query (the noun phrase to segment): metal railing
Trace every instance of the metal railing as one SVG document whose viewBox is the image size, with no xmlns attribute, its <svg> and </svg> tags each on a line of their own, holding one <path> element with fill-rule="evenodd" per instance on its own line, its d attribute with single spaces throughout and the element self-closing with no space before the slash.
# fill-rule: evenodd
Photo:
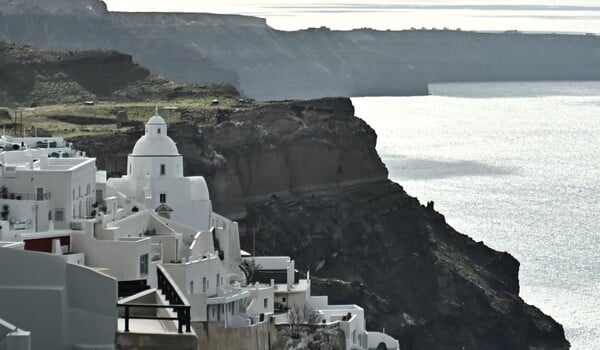
<svg viewBox="0 0 600 350">
<path fill-rule="evenodd" d="M 185 332 L 191 332 L 190 325 L 190 305 L 169 305 L 147 304 L 137 304 L 134 303 L 130 304 L 117 304 L 117 308 L 124 308 L 125 333 L 130 331 L 129 322 L 132 319 L 161 320 L 174 320 L 178 321 L 178 333 L 183 333 L 183 328 L 185 325 Z M 161 309 L 167 309 L 172 308 L 176 313 L 176 317 L 146 315 L 132 316 L 130 310 L 132 308 Z"/>
<path fill-rule="evenodd" d="M 185 301 L 175 283 L 169 278 L 161 265 L 157 265 L 157 280 L 158 288 L 164 293 L 167 300 L 171 305 L 185 305 L 189 306 L 189 304 Z"/>
<path fill-rule="evenodd" d="M 40 195 L 35 194 L 17 193 L 9 192 L 11 193 L 2 193 L 0 196 L 3 199 L 18 200 L 39 201 L 50 200 L 51 198 L 51 193 L 44 193 Z"/>
<path fill-rule="evenodd" d="M 157 277 L 158 289 L 164 293 L 165 297 L 170 305 L 152 304 L 122 304 L 118 303 L 116 308 L 124 308 L 125 332 L 129 332 L 129 319 L 135 319 L 162 320 L 174 320 L 178 321 L 178 332 L 182 334 L 185 325 L 185 332 L 191 332 L 191 320 L 190 305 L 176 285 L 169 277 L 167 273 L 161 265 L 157 265 Z M 157 310 L 162 309 L 167 309 L 171 308 L 176 313 L 176 317 L 158 316 L 148 315 L 132 316 L 130 312 L 131 308 L 148 308 Z"/>
</svg>

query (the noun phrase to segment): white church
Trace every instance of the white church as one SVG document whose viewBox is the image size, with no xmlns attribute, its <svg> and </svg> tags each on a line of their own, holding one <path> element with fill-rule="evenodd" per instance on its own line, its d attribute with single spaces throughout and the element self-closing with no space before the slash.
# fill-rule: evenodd
<svg viewBox="0 0 600 350">
<path fill-rule="evenodd" d="M 150 336 L 158 343 L 168 338 L 163 348 L 242 349 L 270 349 L 276 335 L 273 327 L 290 323 L 290 312 L 306 308 L 315 314 L 313 322 L 323 327 L 338 327 L 343 331 L 346 349 L 399 349 L 398 341 L 381 332 L 367 332 L 363 309 L 356 305 L 329 305 L 326 296 L 311 296 L 310 277 L 301 280 L 290 257 L 253 257 L 241 250 L 237 223 L 213 212 L 207 184 L 202 176 L 184 177 L 182 156 L 167 131 L 167 123 L 156 114 L 145 124 L 145 133 L 137 142 L 128 158 L 127 174 L 119 178 L 106 179 L 106 172 L 97 170 L 93 159 L 80 152 L 66 158 L 50 156 L 49 148 L 24 147 L 0 152 L 0 321 L 0 348 L 12 349 L 113 349 L 125 343 L 139 345 Z M 261 277 L 249 282 L 248 265 Z"/>
<path fill-rule="evenodd" d="M 127 174 L 120 179 L 109 179 L 107 186 L 127 196 L 133 200 L 143 203 L 146 208 L 153 209 L 162 216 L 199 230 L 209 230 L 210 224 L 211 205 L 207 186 L 203 176 L 183 177 L 183 157 L 179 153 L 175 143 L 167 134 L 167 126 L 163 118 L 157 115 L 149 119 L 145 128 L 145 134 L 136 143 L 132 152 L 128 157 Z"/>
</svg>

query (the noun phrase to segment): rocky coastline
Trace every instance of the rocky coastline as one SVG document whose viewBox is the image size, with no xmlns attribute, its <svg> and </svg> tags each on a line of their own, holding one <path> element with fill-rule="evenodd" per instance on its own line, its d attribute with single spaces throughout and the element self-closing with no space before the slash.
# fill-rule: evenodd
<svg viewBox="0 0 600 350">
<path fill-rule="evenodd" d="M 241 238 L 243 249 L 261 254 L 288 254 L 296 260 L 300 268 L 319 278 L 315 283 L 315 291 L 332 295 L 332 302 L 365 304 L 370 327 L 381 328 L 399 338 L 403 349 L 569 349 L 562 326 L 536 308 L 527 304 L 519 297 L 518 262 L 507 253 L 498 252 L 457 232 L 446 223 L 443 216 L 407 194 L 400 185 L 387 181 L 387 171 L 375 150 L 376 133 L 355 115 L 349 99 L 337 98 L 306 101 L 280 102 L 243 110 L 187 110 L 183 121 L 170 125 L 171 132 L 186 160 L 186 173 L 203 175 L 207 178 L 216 210 L 239 219 L 245 229 Z M 73 138 L 75 144 L 97 158 L 100 167 L 110 167 L 115 173 L 124 172 L 125 152 L 138 130 L 129 135 Z"/>
<path fill-rule="evenodd" d="M 388 178 L 388 171 L 375 150 L 377 135 L 365 122 L 356 116 L 350 98 L 339 98 L 261 103 L 243 100 L 231 85 L 184 85 L 170 82 L 133 63 L 130 56 L 112 52 L 82 52 L 67 54 L 37 50 L 17 44 L 2 44 L 0 48 L 0 77 L 9 77 L 13 83 L 0 85 L 2 103 L 53 103 L 31 109 L 24 119 L 28 126 L 38 126 L 44 119 L 57 135 L 71 130 L 67 140 L 97 159 L 97 166 L 115 176 L 125 174 L 127 155 L 143 132 L 143 125 L 135 116 L 146 119 L 154 111 L 155 103 L 142 101 L 144 96 L 153 96 L 164 106 L 176 106 L 162 112 L 169 123 L 169 132 L 184 157 L 186 175 L 203 175 L 207 179 L 215 211 L 240 221 L 242 249 L 259 254 L 292 256 L 301 270 L 312 272 L 314 293 L 329 294 L 333 303 L 359 304 L 365 307 L 369 329 L 382 329 L 399 339 L 403 350 L 440 349 L 549 349 L 569 349 L 562 326 L 533 306 L 527 305 L 519 296 L 519 262 L 507 253 L 495 251 L 455 231 L 431 205 L 424 206 Z M 91 61 L 99 72 L 104 68 L 118 69 L 120 80 L 104 75 L 86 75 Z M 86 94 L 105 99 L 114 99 L 91 106 L 81 104 Z M 114 113 L 130 111 L 128 125 L 118 127 Z M 70 95 L 43 86 L 72 86 Z M 2 126 L 16 127 L 9 115 Z M 76 104 L 70 100 L 74 92 Z"/>
<path fill-rule="evenodd" d="M 263 18 L 229 15 L 165 13 L 110 13 L 102 1 L 47 0 L 43 2 L 28 0 L 18 2 L 0 1 L 0 38 L 30 44 L 42 48 L 59 50 L 98 49 L 117 50 L 133 56 L 134 60 L 171 80 L 189 83 L 225 82 L 234 85 L 243 95 L 261 100 L 318 98 L 328 96 L 389 96 L 426 95 L 429 91 L 428 84 L 439 82 L 492 81 L 595 80 L 600 79 L 600 65 L 597 52 L 600 46 L 600 37 L 580 35 L 528 34 L 511 31 L 504 33 L 482 33 L 453 30 L 426 30 L 380 31 L 368 29 L 337 31 L 324 27 L 292 32 L 279 31 L 269 27 Z"/>
</svg>

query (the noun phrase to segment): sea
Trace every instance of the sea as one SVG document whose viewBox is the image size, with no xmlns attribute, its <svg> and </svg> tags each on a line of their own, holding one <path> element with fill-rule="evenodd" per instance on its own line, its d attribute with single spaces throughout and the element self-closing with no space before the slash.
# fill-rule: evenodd
<svg viewBox="0 0 600 350">
<path fill-rule="evenodd" d="M 521 298 L 535 305 L 564 325 L 567 338 L 575 350 L 600 350 L 600 82 L 505 82 L 500 83 L 457 83 L 431 84 L 431 96 L 401 97 L 353 98 L 357 116 L 367 121 L 378 134 L 377 148 L 393 179 L 423 203 L 434 200 L 436 208 L 455 229 L 495 249 L 509 252 L 520 261 Z M 600 2 L 596 0 L 309 0 L 222 0 L 213 2 L 193 0 L 104 0 L 111 11 L 160 11 L 205 12 L 259 16 L 267 19 L 267 24 L 279 30 L 293 30 L 324 26 L 338 30 L 368 27 L 383 30 L 437 29 L 497 32 L 512 30 L 527 32 L 600 35 Z"/>
<path fill-rule="evenodd" d="M 422 97 L 377 97 L 353 98 L 356 114 L 374 128 L 378 136 L 377 151 L 390 172 L 390 177 L 423 203 L 434 201 L 436 210 L 444 214 L 448 223 L 460 232 L 495 249 L 508 252 L 520 261 L 520 295 L 525 301 L 538 307 L 562 324 L 573 349 L 590 350 L 600 349 L 600 135 L 600 82 L 507 82 L 503 83 L 451 83 L 430 85 L 431 95 Z"/>
</svg>

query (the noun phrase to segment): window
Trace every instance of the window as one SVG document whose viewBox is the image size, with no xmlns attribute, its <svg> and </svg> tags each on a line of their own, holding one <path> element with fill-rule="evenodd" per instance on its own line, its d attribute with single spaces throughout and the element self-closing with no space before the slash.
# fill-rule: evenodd
<svg viewBox="0 0 600 350">
<path fill-rule="evenodd" d="M 144 275 L 148 274 L 148 254 L 145 254 L 140 256 L 140 274 Z"/>
<path fill-rule="evenodd" d="M 157 134 L 161 134 L 161 128 L 157 128 Z"/>
<path fill-rule="evenodd" d="M 81 185 L 79 185 L 78 188 L 78 197 L 81 197 Z"/>
<path fill-rule="evenodd" d="M 166 169 L 165 164 L 161 164 L 160 167 L 160 173 L 161 177 L 163 175 L 165 175 L 166 171 Z"/>
<path fill-rule="evenodd" d="M 88 184 L 86 186 L 86 195 L 89 195 L 91 192 L 91 186 L 92 185 Z"/>
<path fill-rule="evenodd" d="M 49 211 L 48 214 L 48 220 L 51 221 L 52 221 L 52 211 Z"/>
<path fill-rule="evenodd" d="M 64 209 L 55 209 L 55 220 L 58 221 L 64 221 Z"/>
<path fill-rule="evenodd" d="M 73 188 L 72 191 L 72 198 L 75 199 L 75 188 Z"/>
<path fill-rule="evenodd" d="M 217 289 L 219 288 L 221 283 L 220 280 L 220 274 L 217 274 L 216 277 Z"/>
<path fill-rule="evenodd" d="M 190 281 L 190 294 L 193 294 L 194 292 L 194 282 L 192 281 Z"/>
<path fill-rule="evenodd" d="M 263 303 L 264 309 L 267 309 L 268 305 L 268 298 L 264 298 Z"/>
<path fill-rule="evenodd" d="M 207 287 L 207 281 L 206 277 L 203 277 L 203 293 L 207 293 L 206 292 L 208 288 Z"/>
<path fill-rule="evenodd" d="M 161 193 L 160 196 L 160 203 L 166 203 L 166 193 Z"/>
<path fill-rule="evenodd" d="M 36 187 L 36 200 L 39 201 L 43 200 L 44 188 L 42 187 Z"/>
</svg>

